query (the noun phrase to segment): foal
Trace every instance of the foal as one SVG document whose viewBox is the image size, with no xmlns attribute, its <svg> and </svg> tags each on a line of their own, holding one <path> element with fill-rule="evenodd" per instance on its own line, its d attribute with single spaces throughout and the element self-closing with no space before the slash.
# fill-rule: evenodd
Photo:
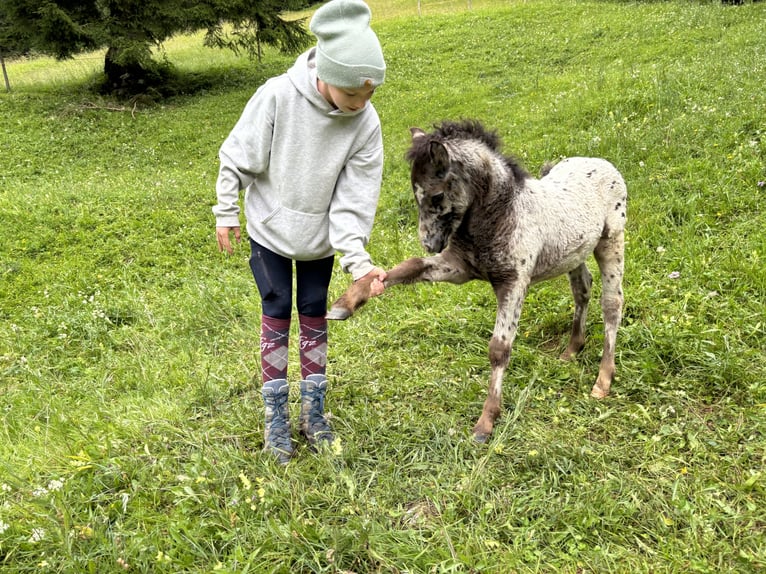
<svg viewBox="0 0 766 574">
<path fill-rule="evenodd" d="M 568 158 L 548 169 L 540 180 L 531 177 L 514 159 L 501 154 L 499 137 L 476 121 L 444 122 L 431 133 L 412 127 L 412 144 L 406 156 L 411 165 L 411 181 L 419 211 L 419 237 L 424 248 L 435 256 L 410 258 L 388 271 L 386 286 L 427 281 L 443 281 L 459 284 L 475 279 L 489 281 L 497 298 L 497 316 L 489 347 L 491 370 L 488 396 L 473 432 L 476 441 L 485 442 L 501 412 L 503 375 L 508 365 L 525 294 L 531 284 L 567 273 L 575 303 L 574 317 L 569 344 L 560 358 L 569 360 L 584 347 L 586 314 L 591 294 L 592 276 L 584 262 L 592 252 L 598 264 L 602 280 L 601 304 L 604 318 L 604 345 L 598 376 L 590 394 L 597 398 L 607 397 L 615 372 L 615 343 L 623 305 L 624 231 L 626 222 L 627 192 L 622 176 L 610 162 L 596 158 Z M 370 298 L 370 281 L 360 280 L 353 284 L 331 307 L 327 319 L 346 319 Z"/>
</svg>

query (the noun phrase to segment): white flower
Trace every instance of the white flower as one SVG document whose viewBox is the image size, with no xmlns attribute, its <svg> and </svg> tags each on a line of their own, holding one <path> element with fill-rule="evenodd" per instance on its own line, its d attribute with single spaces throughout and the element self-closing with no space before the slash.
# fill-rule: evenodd
<svg viewBox="0 0 766 574">
<path fill-rule="evenodd" d="M 41 528 L 36 528 L 32 530 L 29 541 L 32 543 L 36 543 L 44 539 L 46 534 L 45 530 Z"/>
<path fill-rule="evenodd" d="M 10 525 L 0 520 L 0 534 L 4 533 L 4 532 L 10 528 Z"/>
</svg>

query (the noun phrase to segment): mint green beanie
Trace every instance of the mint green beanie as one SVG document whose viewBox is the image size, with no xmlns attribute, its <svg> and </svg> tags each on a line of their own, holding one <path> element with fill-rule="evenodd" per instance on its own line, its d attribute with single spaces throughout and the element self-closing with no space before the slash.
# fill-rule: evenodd
<svg viewBox="0 0 766 574">
<path fill-rule="evenodd" d="M 384 82 L 386 65 L 378 38 L 370 26 L 371 13 L 369 7 L 361 0 L 331 0 L 316 11 L 310 23 L 310 30 L 317 36 L 316 64 L 318 77 L 326 83 L 337 87 L 350 88 L 358 88 L 364 86 L 378 86 Z"/>
</svg>

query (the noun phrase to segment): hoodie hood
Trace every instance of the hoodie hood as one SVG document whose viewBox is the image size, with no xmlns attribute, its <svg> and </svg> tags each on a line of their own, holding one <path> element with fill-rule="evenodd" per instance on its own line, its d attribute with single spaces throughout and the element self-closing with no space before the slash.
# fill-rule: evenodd
<svg viewBox="0 0 766 574">
<path fill-rule="evenodd" d="M 287 72 L 288 77 L 298 92 L 316 107 L 327 115 L 336 116 L 350 117 L 358 115 L 368 109 L 369 104 L 354 112 L 344 112 L 334 107 L 324 97 L 319 91 L 317 87 L 316 47 L 313 47 L 299 56 L 293 65 Z"/>
</svg>

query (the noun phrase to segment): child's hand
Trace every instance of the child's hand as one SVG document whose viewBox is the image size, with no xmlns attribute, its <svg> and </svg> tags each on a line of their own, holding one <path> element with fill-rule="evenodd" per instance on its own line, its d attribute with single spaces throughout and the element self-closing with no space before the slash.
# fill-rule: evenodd
<svg viewBox="0 0 766 574">
<path fill-rule="evenodd" d="M 367 278 L 374 277 L 370 285 L 370 296 L 375 297 L 380 295 L 385 291 L 385 286 L 383 282 L 388 274 L 382 269 L 376 267 L 364 277 Z"/>
<path fill-rule="evenodd" d="M 230 232 L 233 231 L 235 239 L 237 243 L 241 243 L 241 236 L 240 227 L 216 227 L 216 234 L 219 251 L 225 251 L 230 254 L 234 253 L 230 241 Z"/>
</svg>

